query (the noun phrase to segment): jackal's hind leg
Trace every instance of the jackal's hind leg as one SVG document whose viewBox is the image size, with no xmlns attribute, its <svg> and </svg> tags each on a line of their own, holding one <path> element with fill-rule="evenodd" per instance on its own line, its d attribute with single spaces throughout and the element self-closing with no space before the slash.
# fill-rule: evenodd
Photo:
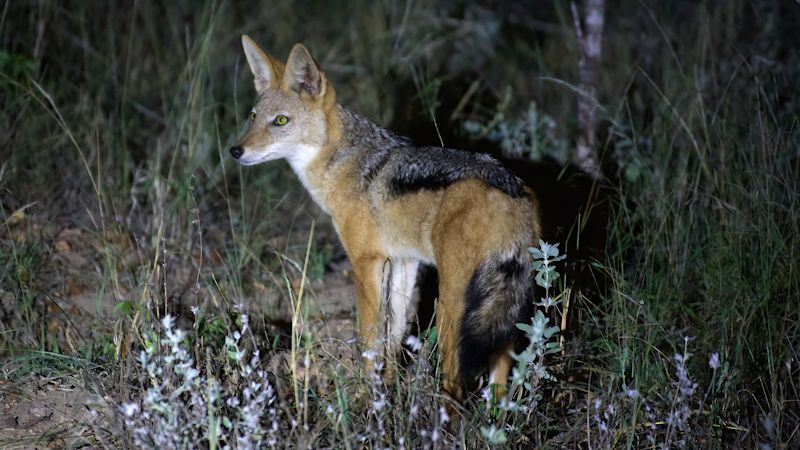
<svg viewBox="0 0 800 450">
<path fill-rule="evenodd" d="M 439 297 L 436 307 L 437 342 L 441 359 L 443 386 L 444 392 L 457 401 L 461 400 L 463 392 L 460 355 L 461 335 L 461 326 L 464 307 L 464 299 L 468 277 L 457 268 L 450 270 L 440 270 Z"/>
<path fill-rule="evenodd" d="M 492 398 L 494 402 L 498 402 L 507 392 L 507 387 L 508 377 L 513 361 L 510 354 L 513 348 L 512 343 L 501 347 L 494 351 L 490 358 L 489 365 L 490 369 L 489 384 L 492 394 Z"/>
</svg>

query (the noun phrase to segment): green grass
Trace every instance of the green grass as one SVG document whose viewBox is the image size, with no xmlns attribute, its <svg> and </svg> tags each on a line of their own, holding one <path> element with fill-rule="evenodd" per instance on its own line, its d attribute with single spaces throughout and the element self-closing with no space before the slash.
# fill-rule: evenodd
<svg viewBox="0 0 800 450">
<path fill-rule="evenodd" d="M 189 331 L 190 353 L 203 375 L 227 380 L 232 391 L 245 385 L 226 355 L 225 336 L 240 328 L 243 311 L 251 319 L 246 350 L 261 349 L 261 362 L 275 387 L 282 430 L 299 446 L 347 448 L 397 444 L 401 435 L 408 446 L 488 445 L 479 430 L 499 418 L 476 399 L 464 413 L 464 428 L 446 432 L 439 417 L 435 341 L 397 373 L 397 383 L 383 390 L 363 379 L 354 347 L 314 332 L 316 294 L 334 277 L 325 270 L 336 251 L 329 220 L 315 207 L 284 162 L 246 170 L 227 158 L 227 148 L 243 127 L 254 94 L 238 41 L 241 33 L 248 33 L 281 58 L 297 40 L 305 43 L 335 84 L 340 102 L 385 125 L 425 124 L 450 137 L 466 121 L 515 123 L 531 106 L 555 123 L 553 143 L 569 142 L 575 127 L 574 92 L 576 45 L 567 3 L 552 1 L 529 10 L 510 1 L 482 7 L 464 2 L 344 2 L 336 7 L 320 2 L 271 1 L 270 6 L 187 0 L 161 6 L 153 2 L 6 2 L 0 9 L 0 135 L 0 367 L 5 379 L 91 372 L 109 375 L 103 389 L 115 402 L 128 402 L 150 385 L 135 360 L 166 313 Z M 598 298 L 572 303 L 580 320 L 566 340 L 565 354 L 549 360 L 558 382 L 537 386 L 542 397 L 533 413 L 516 415 L 506 431 L 509 447 L 655 448 L 659 446 L 791 448 L 800 445 L 800 308 L 800 138 L 798 134 L 798 52 L 791 24 L 799 15 L 792 2 L 624 2 L 609 7 L 599 92 L 601 148 L 611 193 L 605 250 L 594 264 L 606 280 Z M 78 280 L 61 261 L 60 234 L 65 228 L 82 230 L 69 251 L 87 259 Z M 74 317 L 66 290 L 75 281 L 90 300 L 90 317 Z M 697 386 L 692 395 L 683 395 L 676 353 Z M 296 378 L 303 367 L 306 355 L 319 375 Z M 684 406 L 690 416 L 667 423 Z M 382 394 L 392 408 L 375 410 Z M 351 350 L 334 355 L 331 349 L 340 344 Z M 713 353 L 719 354 L 719 367 L 708 365 Z M 447 436 L 434 443 L 433 428 Z M 12 213 L 24 209 L 24 218 L 12 220 Z M 291 428 L 291 418 L 307 427 Z"/>
</svg>

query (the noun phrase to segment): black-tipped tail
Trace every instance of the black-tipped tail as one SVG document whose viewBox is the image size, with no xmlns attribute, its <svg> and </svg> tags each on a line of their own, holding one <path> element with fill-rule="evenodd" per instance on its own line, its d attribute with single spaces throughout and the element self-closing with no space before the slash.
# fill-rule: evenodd
<svg viewBox="0 0 800 450">
<path fill-rule="evenodd" d="M 459 350 L 461 379 L 467 385 L 487 367 L 490 356 L 496 350 L 515 342 L 520 333 L 515 324 L 528 322 L 533 313 L 533 280 L 529 255 L 524 248 L 518 251 L 490 257 L 478 266 L 469 284 L 466 294 L 466 305 L 462 321 L 460 346 Z"/>
</svg>

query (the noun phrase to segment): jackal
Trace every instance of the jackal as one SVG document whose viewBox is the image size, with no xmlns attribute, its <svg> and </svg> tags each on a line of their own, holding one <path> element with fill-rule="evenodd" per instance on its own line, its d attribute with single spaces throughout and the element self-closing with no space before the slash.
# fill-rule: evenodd
<svg viewBox="0 0 800 450">
<path fill-rule="evenodd" d="M 379 126 L 337 104 L 335 90 L 303 44 L 295 44 L 285 64 L 267 54 L 247 35 L 241 39 L 259 98 L 250 113 L 250 129 L 229 151 L 244 166 L 285 158 L 318 205 L 330 216 L 353 266 L 359 324 L 359 339 L 362 349 L 382 356 L 385 341 L 398 348 L 406 330 L 407 318 L 415 306 L 411 300 L 419 263 L 434 264 L 439 273 L 439 296 L 435 314 L 445 393 L 459 401 L 464 386 L 469 385 L 489 365 L 491 384 L 505 385 L 511 364 L 510 351 L 517 335 L 515 323 L 529 321 L 533 310 L 531 264 L 527 248 L 541 236 L 537 202 L 533 192 L 491 156 L 447 148 L 414 146 L 411 141 Z M 373 367 L 365 357 L 367 368 Z"/>
</svg>

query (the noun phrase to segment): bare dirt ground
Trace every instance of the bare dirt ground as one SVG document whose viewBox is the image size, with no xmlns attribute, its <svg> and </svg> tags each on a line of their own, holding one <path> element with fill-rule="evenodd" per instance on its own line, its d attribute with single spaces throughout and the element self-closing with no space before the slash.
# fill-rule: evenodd
<svg viewBox="0 0 800 450">
<path fill-rule="evenodd" d="M 105 402 L 94 393 L 87 390 L 80 379 L 73 377 L 61 377 L 57 379 L 49 379 L 37 376 L 30 376 L 18 381 L 0 380 L 0 446 L 4 448 L 62 448 L 73 447 L 94 435 L 96 427 L 106 428 L 105 423 L 111 416 Z"/>
<path fill-rule="evenodd" d="M 0 355 L 0 448 L 94 448 L 121 430 L 112 405 L 123 400 L 118 380 L 107 379 L 112 375 L 102 367 L 88 367 L 85 359 L 76 356 L 91 340 L 106 339 L 112 346 L 116 328 L 121 324 L 115 306 L 141 291 L 125 277 L 108 277 L 108 272 L 122 274 L 141 263 L 142 251 L 123 233 L 111 231 L 102 236 L 84 229 L 37 223 L 17 223 L 11 230 L 11 235 L 0 238 L 14 241 L 19 248 L 36 241 L 38 264 L 29 269 L 39 292 L 36 296 L 37 325 L 32 328 L 45 335 L 39 342 L 46 342 L 46 350 L 28 348 Z M 312 357 L 316 363 L 314 373 L 298 372 L 299 377 L 311 376 L 311 382 L 323 392 L 333 386 L 330 373 L 354 373 L 357 369 L 355 320 L 352 282 L 349 277 L 349 264 L 344 260 L 328 270 L 322 279 L 306 283 L 307 321 L 304 325 L 315 336 Z M 253 293 L 252 298 L 243 300 L 245 309 L 256 322 L 262 318 L 286 327 L 291 325 L 291 308 L 289 300 L 264 280 L 251 280 L 244 290 Z M 8 325 L 20 327 L 26 322 L 12 288 L 0 286 L 0 316 L 4 332 L 12 333 Z M 168 276 L 171 291 L 182 292 L 198 278 L 191 264 L 174 264 Z M 191 295 L 174 295 L 173 308 L 183 311 L 179 326 L 191 326 L 190 305 L 178 305 L 206 296 L 208 287 L 202 286 Z M 270 369 L 286 373 L 288 352 L 272 352 L 266 364 Z M 56 361 L 57 369 L 41 360 Z M 114 270 L 107 270 L 110 263 L 119 266 Z M 213 302 L 203 307 L 213 308 Z M 299 278 L 291 283 L 299 285 Z"/>
</svg>

